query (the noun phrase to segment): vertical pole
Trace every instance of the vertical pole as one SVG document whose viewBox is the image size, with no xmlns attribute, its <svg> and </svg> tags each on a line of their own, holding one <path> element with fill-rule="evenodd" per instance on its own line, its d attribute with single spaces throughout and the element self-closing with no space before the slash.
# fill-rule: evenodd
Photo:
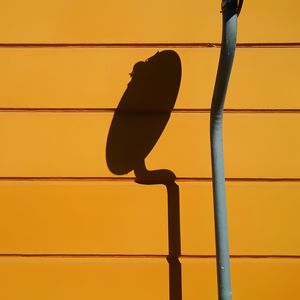
<svg viewBox="0 0 300 300">
<path fill-rule="evenodd" d="M 215 85 L 211 107 L 210 130 L 212 166 L 214 206 L 217 265 L 218 289 L 219 300 L 232 300 L 230 272 L 229 251 L 226 200 L 225 188 L 223 147 L 222 128 L 224 103 L 235 52 L 237 27 L 237 0 L 222 0 L 223 27 L 222 38 L 222 44 L 217 75 Z"/>
</svg>

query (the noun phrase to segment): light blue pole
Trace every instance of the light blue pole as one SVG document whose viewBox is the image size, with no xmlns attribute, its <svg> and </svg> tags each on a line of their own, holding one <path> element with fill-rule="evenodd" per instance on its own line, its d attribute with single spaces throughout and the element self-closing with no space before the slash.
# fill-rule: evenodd
<svg viewBox="0 0 300 300">
<path fill-rule="evenodd" d="M 220 300 L 232 300 L 229 254 L 228 229 L 227 220 L 226 197 L 225 188 L 224 167 L 224 163 L 222 130 L 224 103 L 235 52 L 236 45 L 237 23 L 237 12 L 240 10 L 237 4 L 237 0 L 222 0 L 223 25 L 222 44 L 220 58 L 211 107 L 210 129 L 213 184 L 214 206 L 217 264 L 218 286 L 218 294 Z M 240 0 L 240 5 L 243 3 Z"/>
</svg>

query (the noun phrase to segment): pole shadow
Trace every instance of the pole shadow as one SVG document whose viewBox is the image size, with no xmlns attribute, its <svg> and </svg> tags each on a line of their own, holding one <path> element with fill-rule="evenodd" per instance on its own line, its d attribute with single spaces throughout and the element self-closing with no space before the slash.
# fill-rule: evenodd
<svg viewBox="0 0 300 300">
<path fill-rule="evenodd" d="M 161 184 L 166 187 L 168 199 L 168 239 L 169 251 L 167 259 L 169 266 L 169 300 L 182 300 L 182 284 L 181 265 L 179 259 L 181 252 L 180 223 L 180 199 L 179 188 L 175 181 L 176 177 L 174 173 L 170 170 L 163 169 L 157 170 L 147 170 L 145 160 L 155 145 L 162 133 L 169 119 L 177 98 L 181 79 L 181 62 L 177 52 L 170 50 L 167 50 L 157 53 L 143 62 L 141 61 L 136 63 L 131 74 L 131 79 L 121 99 L 113 117 L 107 140 L 106 151 L 106 158 L 107 164 L 111 172 L 117 175 L 123 175 L 128 173 L 133 170 L 136 177 L 135 181 L 140 184 Z M 170 145 L 170 151 L 172 151 L 172 145 Z"/>
</svg>

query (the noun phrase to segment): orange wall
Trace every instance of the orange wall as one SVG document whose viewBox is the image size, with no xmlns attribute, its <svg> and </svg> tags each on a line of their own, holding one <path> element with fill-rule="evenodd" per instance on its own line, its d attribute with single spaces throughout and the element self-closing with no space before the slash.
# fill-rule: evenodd
<svg viewBox="0 0 300 300">
<path fill-rule="evenodd" d="M 77 0 L 27 1 L 1 1 L 0 22 L 0 78 L 2 83 L 0 91 L 0 237 L 0 298 L 10 300 L 54 299 L 59 300 L 96 299 L 169 300 L 168 231 L 168 203 L 166 187 L 162 184 L 150 185 L 136 184 L 133 171 L 122 176 L 111 173 L 107 165 L 105 152 L 108 134 L 115 110 L 127 87 L 134 64 L 166 49 L 176 51 L 182 63 L 182 78 L 176 104 L 166 128 L 146 160 L 147 167 L 152 170 L 166 168 L 176 173 L 180 205 L 182 300 L 217 299 L 209 136 L 209 110 L 218 60 L 221 29 L 220 1 L 135 1 Z M 300 125 L 300 34 L 299 1 L 289 0 L 284 3 L 253 0 L 245 2 L 239 21 L 238 47 L 226 102 L 224 136 L 233 295 L 233 299 L 296 299 L 300 272 L 300 218 L 300 143 L 298 138 Z M 159 116 L 153 113 L 148 116 L 150 123 Z"/>
</svg>

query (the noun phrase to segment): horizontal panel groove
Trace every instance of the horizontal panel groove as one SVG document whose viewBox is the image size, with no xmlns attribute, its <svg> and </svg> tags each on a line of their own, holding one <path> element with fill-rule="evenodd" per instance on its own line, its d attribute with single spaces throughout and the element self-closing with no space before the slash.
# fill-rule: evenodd
<svg viewBox="0 0 300 300">
<path fill-rule="evenodd" d="M 116 258 L 117 259 L 146 259 L 144 258 L 151 259 L 167 259 L 168 255 L 163 255 L 143 254 L 139 255 L 135 254 L 132 255 L 128 254 L 0 254 L 0 258 L 8 258 L 12 257 L 19 258 L 75 258 L 101 258 L 106 259 L 104 258 L 112 259 Z M 300 255 L 230 255 L 230 259 L 300 259 Z M 214 255 L 182 255 L 177 258 L 182 259 L 214 259 L 217 257 Z"/>
<path fill-rule="evenodd" d="M 63 254 L 65 253 L 59 254 L 25 254 L 21 253 L 23 254 L 0 254 L 0 257 L 11 257 L 32 258 L 36 257 L 37 258 L 44 258 L 42 257 L 49 258 L 107 258 L 111 259 L 111 258 L 138 259 L 150 258 L 153 259 L 166 259 L 168 255 L 159 255 L 147 254 L 139 255 L 133 254 L 135 255 L 125 254 Z M 203 258 L 208 258 L 213 257 L 215 256 L 203 256 Z"/>
<path fill-rule="evenodd" d="M 53 176 L 49 177 L 0 177 L 0 181 L 114 181 L 114 182 L 118 181 L 131 182 L 135 181 L 136 177 L 58 177 Z M 225 178 L 226 181 L 231 182 L 300 182 L 300 178 Z M 175 181 L 178 182 L 208 182 L 212 181 L 212 178 L 208 177 L 177 177 Z M 153 179 L 153 184 L 157 180 Z M 158 185 L 161 182 L 157 182 Z"/>
<path fill-rule="evenodd" d="M 114 112 L 117 110 L 114 108 L 49 108 L 40 108 L 26 107 L 22 108 L 12 107 L 0 107 L 0 112 L 40 112 L 40 113 L 44 112 L 48 113 L 51 112 L 55 113 L 55 112 L 59 113 L 64 112 L 68 113 L 68 112 L 72 113 L 76 112 L 81 113 L 93 113 L 105 112 L 103 113 L 110 112 Z M 226 113 L 281 113 L 296 113 L 294 114 L 300 113 L 300 109 L 260 109 L 256 108 L 248 109 L 247 108 L 243 109 L 225 108 L 224 111 Z M 211 109 L 205 108 L 198 108 L 200 109 L 192 108 L 186 108 L 182 109 L 178 108 L 174 108 L 171 113 L 209 113 Z M 130 112 L 122 111 L 122 113 L 161 113 L 164 111 L 151 111 L 131 111 Z"/>
<path fill-rule="evenodd" d="M 161 48 L 220 48 L 221 43 L 205 42 L 207 43 L 0 43 L 1 48 L 39 48 L 61 48 L 65 47 L 88 48 L 150 48 L 154 47 Z M 277 42 L 279 43 L 237 43 L 237 48 L 300 48 L 300 42 L 292 42 L 284 43 Z"/>
<path fill-rule="evenodd" d="M 1 48 L 33 48 L 59 48 L 63 47 L 90 48 L 151 48 L 155 47 L 160 48 L 183 48 L 216 48 L 220 47 L 221 43 L 0 43 Z"/>
</svg>

